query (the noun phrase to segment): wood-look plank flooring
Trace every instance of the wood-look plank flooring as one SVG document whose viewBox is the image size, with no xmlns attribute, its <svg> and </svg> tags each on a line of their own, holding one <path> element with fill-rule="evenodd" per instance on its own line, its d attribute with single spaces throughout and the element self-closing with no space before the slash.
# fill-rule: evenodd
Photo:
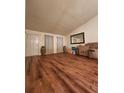
<svg viewBox="0 0 124 93">
<path fill-rule="evenodd" d="M 73 54 L 66 54 L 61 53 L 57 54 L 53 54 L 45 56 L 38 56 L 26 57 L 26 64 L 25 62 L 26 70 L 26 77 L 25 81 L 26 85 L 26 93 L 97 93 L 98 91 L 98 67 L 97 60 L 93 59 L 89 59 L 85 57 L 72 55 Z"/>
</svg>

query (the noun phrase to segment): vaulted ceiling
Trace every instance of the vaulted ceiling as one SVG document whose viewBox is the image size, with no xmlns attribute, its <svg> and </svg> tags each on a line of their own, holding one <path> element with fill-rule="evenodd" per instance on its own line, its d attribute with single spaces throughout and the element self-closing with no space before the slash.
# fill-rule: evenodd
<svg viewBox="0 0 124 93">
<path fill-rule="evenodd" d="M 98 1 L 96 0 L 26 0 L 26 29 L 34 30 L 36 31 L 47 32 L 52 33 L 65 35 L 69 33 L 81 25 L 85 23 L 97 14 L 98 9 L 97 8 L 98 4 L 97 6 Z"/>
</svg>

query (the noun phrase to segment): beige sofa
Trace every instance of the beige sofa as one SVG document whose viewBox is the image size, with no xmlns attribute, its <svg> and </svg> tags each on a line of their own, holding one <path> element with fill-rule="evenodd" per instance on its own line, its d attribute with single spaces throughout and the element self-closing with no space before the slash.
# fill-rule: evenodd
<svg viewBox="0 0 124 93">
<path fill-rule="evenodd" d="M 93 42 L 91 43 L 87 43 L 84 45 L 80 45 L 76 48 L 78 48 L 78 55 L 86 56 L 90 58 L 93 58 L 98 59 L 98 43 L 97 42 Z"/>
</svg>

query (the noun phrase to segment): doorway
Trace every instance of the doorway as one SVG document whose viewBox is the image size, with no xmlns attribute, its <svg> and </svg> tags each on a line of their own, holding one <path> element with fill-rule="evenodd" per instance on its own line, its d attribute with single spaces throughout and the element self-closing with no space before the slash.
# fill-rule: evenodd
<svg viewBox="0 0 124 93">
<path fill-rule="evenodd" d="M 63 37 L 57 37 L 57 53 L 59 53 L 63 52 Z"/>
<path fill-rule="evenodd" d="M 45 44 L 46 50 L 46 54 L 50 54 L 54 53 L 54 49 L 53 44 L 54 44 L 53 40 L 53 36 L 49 35 L 45 35 Z"/>
<path fill-rule="evenodd" d="M 40 35 L 36 34 L 32 34 L 26 33 L 26 35 L 25 40 L 26 38 L 25 42 L 26 40 L 25 44 L 26 42 L 25 46 L 26 44 L 25 52 L 26 54 L 24 55 L 29 56 L 39 55 L 39 45 Z"/>
</svg>

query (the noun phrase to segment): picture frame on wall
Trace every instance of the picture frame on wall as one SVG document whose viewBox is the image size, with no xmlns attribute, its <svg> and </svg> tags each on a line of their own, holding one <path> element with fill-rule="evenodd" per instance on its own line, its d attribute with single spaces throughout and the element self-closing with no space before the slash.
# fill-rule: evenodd
<svg viewBox="0 0 124 93">
<path fill-rule="evenodd" d="M 76 34 L 70 36 L 70 44 L 80 44 L 85 43 L 85 39 L 84 32 Z"/>
</svg>

